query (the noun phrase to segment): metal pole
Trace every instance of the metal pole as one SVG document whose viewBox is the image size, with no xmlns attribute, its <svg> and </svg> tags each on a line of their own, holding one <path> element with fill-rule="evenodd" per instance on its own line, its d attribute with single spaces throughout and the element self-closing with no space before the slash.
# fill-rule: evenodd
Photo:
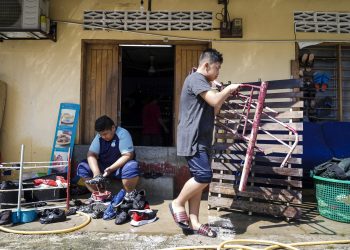
<svg viewBox="0 0 350 250">
<path fill-rule="evenodd" d="M 239 191 L 243 191 L 245 190 L 248 177 L 250 170 L 254 152 L 254 149 L 257 137 L 260 122 L 261 116 L 264 106 L 264 102 L 267 90 L 268 83 L 266 82 L 262 82 L 258 98 L 258 101 L 254 118 L 253 126 L 252 127 L 251 134 L 247 149 L 245 162 L 244 163 L 242 174 L 239 186 Z"/>
<path fill-rule="evenodd" d="M 21 208 L 21 202 L 22 184 L 22 180 L 23 166 L 24 150 L 24 146 L 22 143 L 21 147 L 20 164 L 19 181 L 18 195 L 17 210 L 17 217 L 20 222 Z"/>
</svg>

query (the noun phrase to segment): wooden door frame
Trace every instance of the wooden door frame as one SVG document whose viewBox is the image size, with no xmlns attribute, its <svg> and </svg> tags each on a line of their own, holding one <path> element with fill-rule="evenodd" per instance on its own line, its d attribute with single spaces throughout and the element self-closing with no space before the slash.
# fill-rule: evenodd
<svg viewBox="0 0 350 250">
<path fill-rule="evenodd" d="M 81 111 L 85 108 L 83 105 L 85 98 L 83 91 L 83 87 L 85 79 L 86 69 L 85 64 L 87 51 L 87 47 L 92 44 L 102 44 L 114 45 L 118 46 L 118 62 L 119 66 L 118 79 L 118 94 L 117 101 L 119 105 L 117 106 L 121 107 L 121 88 L 122 74 L 121 49 L 119 45 L 125 44 L 146 45 L 156 45 L 154 44 L 163 45 L 174 45 L 172 46 L 181 45 L 205 45 L 210 48 L 212 43 L 208 41 L 194 41 L 170 40 L 166 41 L 162 40 L 125 40 L 89 39 L 82 39 L 81 50 L 81 60 L 80 95 L 80 100 L 81 110 L 79 120 L 78 130 L 76 142 L 80 145 L 83 137 L 83 130 L 82 130 L 84 118 L 84 112 Z M 117 123 L 120 124 L 120 109 L 117 112 Z M 174 69 L 174 79 L 173 94 L 175 91 L 175 85 L 176 69 Z M 176 123 L 173 115 L 173 129 L 177 128 L 175 127 Z M 176 63 L 176 55 L 174 55 L 174 63 Z M 173 142 L 175 145 L 175 137 Z"/>
</svg>

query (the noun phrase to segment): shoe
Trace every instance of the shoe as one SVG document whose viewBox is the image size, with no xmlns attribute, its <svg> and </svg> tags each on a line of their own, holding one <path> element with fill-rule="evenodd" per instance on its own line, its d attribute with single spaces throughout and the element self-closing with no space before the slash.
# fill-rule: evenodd
<svg viewBox="0 0 350 250">
<path fill-rule="evenodd" d="M 11 224 L 11 217 L 12 211 L 10 210 L 3 210 L 5 211 L 1 211 L 0 214 L 0 225 L 4 225 Z"/>
<path fill-rule="evenodd" d="M 129 201 L 131 202 L 124 200 L 122 202 L 118 208 L 120 208 L 122 210 L 127 211 L 133 208 L 133 201 Z"/>
<path fill-rule="evenodd" d="M 114 207 L 118 207 L 122 202 L 125 196 L 126 192 L 124 189 L 122 189 L 115 195 L 114 195 L 111 201 L 111 205 Z"/>
<path fill-rule="evenodd" d="M 146 191 L 143 189 L 139 191 L 136 196 L 135 195 L 134 201 L 145 201 L 146 195 Z"/>
<path fill-rule="evenodd" d="M 130 223 L 131 225 L 136 227 L 151 223 L 157 220 L 156 213 L 156 212 L 150 209 L 146 209 L 148 210 L 136 211 L 137 210 L 132 211 L 131 219 L 132 217 L 132 219 Z"/>
<path fill-rule="evenodd" d="M 137 190 L 136 189 L 130 192 L 125 194 L 124 199 L 124 200 L 128 202 L 132 202 L 136 197 L 138 194 Z"/>
<path fill-rule="evenodd" d="M 54 209 L 54 211 L 50 213 L 45 217 L 41 217 L 40 219 L 40 223 L 43 224 L 47 224 L 52 223 L 65 221 L 66 219 L 66 215 L 64 210 L 60 209 Z"/>
<path fill-rule="evenodd" d="M 107 178 L 102 176 L 102 174 L 101 174 L 99 175 L 98 175 L 89 180 L 86 180 L 85 183 L 94 185 L 100 184 L 104 185 L 102 184 L 106 184 L 108 183 L 108 179 Z"/>
<path fill-rule="evenodd" d="M 11 181 L 2 181 L 0 188 L 2 190 L 17 189 L 18 187 L 18 185 L 17 185 Z"/>
<path fill-rule="evenodd" d="M 114 208 L 112 204 L 110 204 L 106 209 L 103 214 L 102 218 L 104 219 L 102 220 L 110 220 L 115 218 L 117 214 L 117 213 Z"/>
<path fill-rule="evenodd" d="M 65 211 L 66 216 L 70 216 L 76 214 L 77 210 L 76 208 L 72 207 L 73 208 L 69 208 L 69 209 Z"/>
<path fill-rule="evenodd" d="M 103 209 L 99 208 L 98 209 L 94 209 L 94 211 L 91 216 L 93 219 L 98 219 L 103 218 L 104 214 L 104 210 L 105 212 L 106 208 Z"/>
<path fill-rule="evenodd" d="M 88 205 L 84 205 L 79 207 L 78 210 L 79 211 L 85 213 L 93 213 L 93 208 L 92 204 Z"/>
<path fill-rule="evenodd" d="M 115 224 L 120 225 L 125 223 L 129 221 L 130 219 L 130 217 L 127 212 L 123 211 L 122 211 L 116 215 Z"/>
</svg>

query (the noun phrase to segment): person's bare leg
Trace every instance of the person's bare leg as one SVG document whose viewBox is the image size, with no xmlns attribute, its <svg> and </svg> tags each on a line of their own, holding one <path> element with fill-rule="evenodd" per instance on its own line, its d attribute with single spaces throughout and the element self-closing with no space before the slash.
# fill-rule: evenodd
<svg viewBox="0 0 350 250">
<path fill-rule="evenodd" d="M 175 213 L 183 211 L 185 211 L 185 203 L 191 199 L 191 198 L 199 193 L 201 194 L 201 191 L 208 185 L 205 183 L 199 183 L 192 177 L 186 182 L 181 191 L 178 197 L 172 201 L 172 206 Z"/>
<path fill-rule="evenodd" d="M 201 224 L 199 221 L 199 215 L 200 205 L 202 194 L 202 192 L 205 187 L 203 189 L 198 192 L 193 196 L 189 199 L 189 216 L 192 229 L 197 230 L 198 230 L 201 225 Z"/>
<path fill-rule="evenodd" d="M 128 179 L 122 179 L 122 181 L 124 188 L 125 189 L 127 193 L 133 191 L 136 187 L 137 184 L 139 180 L 139 177 L 138 176 Z"/>
</svg>

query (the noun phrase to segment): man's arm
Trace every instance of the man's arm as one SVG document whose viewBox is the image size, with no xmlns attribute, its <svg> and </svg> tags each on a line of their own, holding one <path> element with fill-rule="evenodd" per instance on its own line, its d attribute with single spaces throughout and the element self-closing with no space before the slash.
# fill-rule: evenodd
<svg viewBox="0 0 350 250">
<path fill-rule="evenodd" d="M 211 106 L 214 107 L 215 112 L 215 116 L 220 110 L 222 105 L 227 98 L 239 88 L 240 84 L 230 84 L 221 91 L 219 92 L 217 92 L 213 90 L 211 90 L 203 92 L 200 94 L 203 99 Z"/>
<path fill-rule="evenodd" d="M 97 176 L 97 175 L 101 174 L 99 168 L 97 158 L 98 160 L 98 155 L 95 153 L 91 151 L 88 151 L 87 155 L 87 159 L 89 166 L 93 173 L 93 177 Z"/>
<path fill-rule="evenodd" d="M 128 153 L 123 153 L 121 157 L 115 162 L 110 166 L 104 170 L 104 172 L 103 176 L 105 177 L 107 176 L 119 168 L 124 166 L 126 163 L 134 158 L 134 152 L 126 152 Z"/>
</svg>

